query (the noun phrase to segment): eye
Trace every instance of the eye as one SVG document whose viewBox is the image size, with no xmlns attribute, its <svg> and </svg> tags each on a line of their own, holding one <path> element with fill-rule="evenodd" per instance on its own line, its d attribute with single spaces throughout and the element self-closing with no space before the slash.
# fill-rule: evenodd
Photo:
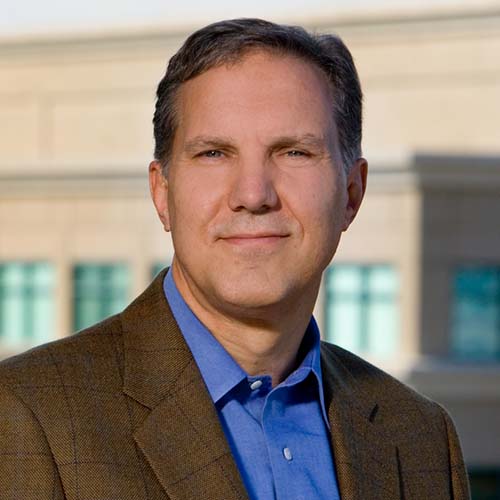
<svg viewBox="0 0 500 500">
<path fill-rule="evenodd" d="M 221 151 L 217 150 L 208 150 L 199 154 L 198 156 L 209 158 L 219 158 L 223 156 L 223 154 Z"/>
<path fill-rule="evenodd" d="M 286 155 L 290 157 L 301 157 L 310 156 L 305 152 L 300 150 L 294 149 L 286 152 Z"/>
</svg>

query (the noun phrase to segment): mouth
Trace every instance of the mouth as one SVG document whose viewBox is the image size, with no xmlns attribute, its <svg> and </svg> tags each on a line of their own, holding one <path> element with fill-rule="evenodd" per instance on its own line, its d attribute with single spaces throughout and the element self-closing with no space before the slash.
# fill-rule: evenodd
<svg viewBox="0 0 500 500">
<path fill-rule="evenodd" d="M 241 234 L 234 234 L 225 236 L 220 239 L 227 243 L 239 247 L 270 247 L 279 243 L 288 238 L 289 234 L 269 233 L 243 233 Z"/>
</svg>

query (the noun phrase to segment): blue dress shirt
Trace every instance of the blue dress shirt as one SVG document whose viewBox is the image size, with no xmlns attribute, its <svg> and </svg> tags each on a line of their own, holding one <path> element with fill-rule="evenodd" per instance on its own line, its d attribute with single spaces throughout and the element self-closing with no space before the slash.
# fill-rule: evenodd
<svg viewBox="0 0 500 500">
<path fill-rule="evenodd" d="M 299 352 L 302 359 L 301 365 L 276 387 L 272 388 L 270 376 L 249 377 L 244 371 L 193 313 L 180 294 L 169 270 L 164 281 L 164 291 L 174 316 L 198 366 L 217 411 L 223 428 L 250 499 L 255 500 L 291 500 L 340 499 L 330 445 L 329 427 L 324 405 L 322 379 L 320 364 L 320 339 L 317 325 L 312 317 Z"/>
</svg>

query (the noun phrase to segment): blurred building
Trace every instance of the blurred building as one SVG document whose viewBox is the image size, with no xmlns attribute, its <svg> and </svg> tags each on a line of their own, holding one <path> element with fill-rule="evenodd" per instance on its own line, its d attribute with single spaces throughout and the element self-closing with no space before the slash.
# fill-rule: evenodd
<svg viewBox="0 0 500 500">
<path fill-rule="evenodd" d="M 500 499 L 500 57 L 500 8 L 479 11 L 342 19 L 309 27 L 341 34 L 354 54 L 364 88 L 366 109 L 364 151 L 371 164 L 368 192 L 360 214 L 342 242 L 333 264 L 327 270 L 316 311 L 324 336 L 360 354 L 448 407 L 458 427 L 477 499 Z M 155 88 L 173 51 L 179 46 L 187 33 L 136 32 L 98 36 L 11 40 L 0 43 L 0 107 L 3 125 L 0 137 L 0 357 L 8 356 L 31 346 L 70 334 L 124 307 L 172 257 L 172 244 L 161 228 L 148 195 L 147 166 L 152 154 L 152 118 Z"/>
</svg>

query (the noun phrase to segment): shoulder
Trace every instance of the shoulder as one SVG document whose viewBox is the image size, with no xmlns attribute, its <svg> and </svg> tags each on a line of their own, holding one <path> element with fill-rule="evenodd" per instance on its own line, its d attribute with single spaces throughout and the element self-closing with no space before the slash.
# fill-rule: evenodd
<svg viewBox="0 0 500 500">
<path fill-rule="evenodd" d="M 358 438 L 357 447 L 370 450 L 370 457 L 376 449 L 379 463 L 388 463 L 390 458 L 395 459 L 401 486 L 410 492 L 418 492 L 418 498 L 454 498 L 462 500 L 469 499 L 467 476 L 459 440 L 453 422 L 444 408 L 365 360 L 339 347 L 323 342 L 321 347 L 323 379 L 327 399 L 332 402 L 332 416 L 344 413 L 344 430 L 351 433 L 349 439 L 353 442 Z"/>
<path fill-rule="evenodd" d="M 386 372 L 354 354 L 337 346 L 323 341 L 321 347 L 324 377 L 340 377 L 345 384 L 361 398 L 368 400 L 377 405 L 378 410 L 387 415 L 400 415 L 405 414 L 405 419 L 430 420 L 444 424 L 449 418 L 446 411 L 439 404 L 423 395 Z"/>
<path fill-rule="evenodd" d="M 0 454 L 5 453 L 10 442 L 21 436 L 43 448 L 48 457 L 48 446 L 58 463 L 68 463 L 74 460 L 72 444 L 80 432 L 88 437 L 89 429 L 85 428 L 85 421 L 99 419 L 107 408 L 115 408 L 118 394 L 122 391 L 120 338 L 121 338 L 120 316 L 116 316 L 74 335 L 39 347 L 0 362 Z"/>
<path fill-rule="evenodd" d="M 106 455 L 106 441 L 126 443 L 128 438 L 128 420 L 127 407 L 119 396 L 122 392 L 121 361 L 123 350 L 121 346 L 122 332 L 120 316 L 114 316 L 94 326 L 69 337 L 38 347 L 14 357 L 5 360 L 0 363 L 0 454 L 4 459 L 0 461 L 0 475 L 7 487 L 19 493 L 15 498 L 63 498 L 62 483 L 71 491 L 76 477 L 84 477 L 83 469 L 67 468 L 67 464 L 74 464 L 90 450 Z M 89 455 L 85 460 L 96 460 Z"/>
<path fill-rule="evenodd" d="M 46 344 L 37 347 L 23 353 L 0 362 L 0 385 L 25 399 L 29 399 L 30 395 L 53 392 L 67 386 L 71 386 L 80 384 L 86 386 L 99 386 L 105 381 L 108 385 L 113 378 L 119 380 L 120 367 L 123 349 L 121 339 L 121 317 L 117 315 L 71 336 Z M 109 373 L 115 373 L 116 377 L 110 377 Z"/>
</svg>

